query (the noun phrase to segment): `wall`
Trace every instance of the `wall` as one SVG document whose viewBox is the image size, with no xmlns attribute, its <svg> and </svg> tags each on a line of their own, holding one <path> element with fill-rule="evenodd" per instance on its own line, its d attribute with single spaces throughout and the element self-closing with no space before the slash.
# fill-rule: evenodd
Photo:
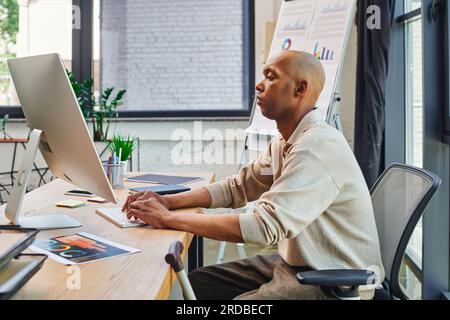
<svg viewBox="0 0 450 320">
<path fill-rule="evenodd" d="M 152 0 L 114 0 L 102 2 L 101 19 L 101 43 L 102 87 L 114 86 L 128 89 L 124 109 L 137 110 L 150 109 L 155 110 L 241 109 L 245 107 L 243 99 L 243 7 L 242 0 L 186 0 L 182 1 Z"/>
</svg>

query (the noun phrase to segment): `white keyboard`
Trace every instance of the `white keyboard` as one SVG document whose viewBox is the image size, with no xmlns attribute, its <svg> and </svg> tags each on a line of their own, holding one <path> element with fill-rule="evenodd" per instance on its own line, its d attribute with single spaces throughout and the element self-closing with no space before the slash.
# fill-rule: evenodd
<svg viewBox="0 0 450 320">
<path fill-rule="evenodd" d="M 124 212 L 122 212 L 121 208 L 102 208 L 100 209 L 96 209 L 96 213 L 102 216 L 111 222 L 122 228 L 126 228 L 137 227 L 145 225 L 144 221 L 138 220 L 129 220 Z"/>
</svg>

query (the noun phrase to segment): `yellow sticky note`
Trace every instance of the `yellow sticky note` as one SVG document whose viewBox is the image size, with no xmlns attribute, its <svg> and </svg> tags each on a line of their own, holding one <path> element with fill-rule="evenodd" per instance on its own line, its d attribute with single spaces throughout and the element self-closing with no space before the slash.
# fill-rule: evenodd
<svg viewBox="0 0 450 320">
<path fill-rule="evenodd" d="M 84 201 L 72 200 L 74 199 L 69 199 L 67 200 L 66 200 L 56 203 L 56 206 L 60 207 L 71 208 L 76 208 L 81 207 L 87 204 L 88 203 Z"/>
</svg>

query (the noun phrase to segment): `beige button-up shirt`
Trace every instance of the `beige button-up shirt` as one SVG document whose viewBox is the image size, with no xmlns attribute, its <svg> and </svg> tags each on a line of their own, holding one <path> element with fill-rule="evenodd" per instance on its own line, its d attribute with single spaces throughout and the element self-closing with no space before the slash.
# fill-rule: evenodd
<svg viewBox="0 0 450 320">
<path fill-rule="evenodd" d="M 256 207 L 252 212 L 240 215 L 240 228 L 245 242 L 264 246 L 278 244 L 279 253 L 286 263 L 292 266 L 306 266 L 317 270 L 343 268 L 364 269 L 374 266 L 380 270 L 382 279 L 384 278 L 379 242 L 370 195 L 364 178 L 351 149 L 342 134 L 324 122 L 316 109 L 305 116 L 287 142 L 282 138 L 276 137 L 258 158 L 240 170 L 239 174 L 206 187 L 212 196 L 212 208 L 225 207 L 237 208 L 245 206 L 247 202 L 256 201 Z"/>
</svg>

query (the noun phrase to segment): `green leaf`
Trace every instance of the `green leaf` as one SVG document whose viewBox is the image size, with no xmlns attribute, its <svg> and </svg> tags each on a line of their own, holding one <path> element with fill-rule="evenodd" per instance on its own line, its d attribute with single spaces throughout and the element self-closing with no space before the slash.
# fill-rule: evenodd
<svg viewBox="0 0 450 320">
<path fill-rule="evenodd" d="M 15 44 L 17 39 L 17 34 L 19 30 L 19 6 L 17 0 L 0 0 L 0 15 L 3 17 L 0 21 L 0 36 L 5 44 L 11 44 L 9 43 Z"/>
<path fill-rule="evenodd" d="M 109 150 L 116 153 L 117 157 L 119 156 L 120 150 L 122 150 L 121 161 L 126 161 L 130 158 L 132 153 L 135 149 L 137 145 L 137 141 L 135 138 L 128 136 L 115 135 L 113 138 L 111 143 L 109 147 Z"/>
<path fill-rule="evenodd" d="M 97 102 L 94 95 L 94 79 L 87 79 L 80 83 L 76 81 L 74 76 L 70 71 L 66 70 L 74 92 L 83 115 L 86 119 L 90 117 L 93 124 L 94 139 L 107 139 L 110 125 L 112 118 L 118 117 L 117 108 L 123 101 L 126 90 L 120 90 L 112 100 L 111 98 L 115 89 L 114 87 L 106 88 L 101 94 Z M 104 122 L 107 121 L 106 129 L 104 132 Z M 93 109 L 98 105 L 98 110 Z"/>
</svg>

